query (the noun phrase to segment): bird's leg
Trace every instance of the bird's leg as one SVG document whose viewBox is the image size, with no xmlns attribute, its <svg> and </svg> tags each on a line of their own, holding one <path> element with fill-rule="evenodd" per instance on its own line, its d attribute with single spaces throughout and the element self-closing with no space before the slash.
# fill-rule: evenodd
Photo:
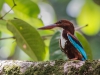
<svg viewBox="0 0 100 75">
<path fill-rule="evenodd" d="M 71 59 L 75 60 L 79 60 L 78 56 L 75 54 L 75 57 Z"/>
<path fill-rule="evenodd" d="M 77 55 L 76 57 L 75 55 L 75 57 L 70 60 L 79 60 Z"/>
</svg>

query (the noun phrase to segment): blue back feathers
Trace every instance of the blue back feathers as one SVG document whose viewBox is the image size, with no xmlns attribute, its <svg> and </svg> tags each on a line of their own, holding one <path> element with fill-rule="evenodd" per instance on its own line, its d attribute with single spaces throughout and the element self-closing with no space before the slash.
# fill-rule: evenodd
<svg viewBox="0 0 100 75">
<path fill-rule="evenodd" d="M 80 53 L 83 57 L 82 59 L 83 61 L 87 59 L 87 56 L 80 42 L 76 39 L 75 40 L 75 36 L 74 38 L 71 34 L 67 34 L 69 40 L 72 44 Z"/>
</svg>

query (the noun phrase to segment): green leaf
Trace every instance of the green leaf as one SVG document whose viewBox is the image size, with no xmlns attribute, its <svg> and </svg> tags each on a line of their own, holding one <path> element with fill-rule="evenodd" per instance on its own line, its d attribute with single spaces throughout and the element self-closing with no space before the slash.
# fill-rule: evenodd
<svg viewBox="0 0 100 75">
<path fill-rule="evenodd" d="M 2 8 L 2 7 L 4 3 L 4 0 L 0 0 L 0 12 Z"/>
<path fill-rule="evenodd" d="M 93 0 L 86 0 L 86 2 L 81 11 L 78 17 L 77 18 L 78 25 L 84 25 L 88 24 L 88 26 L 87 27 L 82 29 L 83 32 L 88 35 L 95 35 L 99 32 L 100 28 L 100 7 L 95 4 L 93 4 L 95 3 L 91 1 Z"/>
<path fill-rule="evenodd" d="M 93 59 L 92 52 L 92 51 L 88 42 L 84 36 L 80 33 L 76 31 L 75 34 L 78 39 L 81 43 L 83 47 L 86 52 L 88 59 Z"/>
<path fill-rule="evenodd" d="M 47 51 L 45 51 L 45 46 L 43 41 L 36 29 L 32 27 L 32 26 L 25 22 L 19 19 L 15 19 L 13 20 L 8 20 L 8 21 L 7 25 L 9 30 L 13 33 L 16 39 L 17 44 L 19 45 L 22 50 L 32 58 L 33 58 L 34 61 L 45 60 Z"/>
<path fill-rule="evenodd" d="M 59 46 L 60 33 L 59 31 L 55 33 L 52 37 L 50 41 L 50 47 L 49 45 L 50 53 L 50 60 L 61 59 L 66 59 L 67 57 L 61 50 Z"/>
<path fill-rule="evenodd" d="M 37 18 L 39 13 L 40 13 L 40 12 L 39 8 L 37 4 L 30 0 L 14 0 L 17 5 L 18 6 L 14 7 L 13 11 L 14 9 L 15 13 L 23 17 L 31 17 Z M 6 0 L 7 4 L 10 5 L 11 8 L 14 4 L 12 0 Z M 26 15 L 27 16 L 25 16 L 25 15 Z"/>
<path fill-rule="evenodd" d="M 43 26 L 43 25 L 42 21 L 38 18 L 39 13 L 40 15 L 40 10 L 37 4 L 34 2 L 30 0 L 23 0 L 25 1 L 21 0 L 15 0 L 15 3 L 18 5 L 14 7 L 13 10 L 16 15 L 15 17 L 22 19 L 27 22 L 33 26 L 37 28 L 41 26 Z M 11 7 L 14 5 L 12 0 L 6 0 L 6 3 Z"/>
<path fill-rule="evenodd" d="M 15 39 L 7 39 L 6 40 L 2 40 L 2 42 L 0 39 L 1 43 L 0 41 L 1 51 L 2 52 L 3 50 L 3 55 L 1 55 L 5 58 L 9 57 L 14 55 L 15 51 L 16 44 Z M 3 34 L 4 36 L 0 38 L 11 37 L 11 35 L 9 36 L 7 36 Z"/>
<path fill-rule="evenodd" d="M 4 20 L 0 20 L 0 31 L 6 33 L 11 34 L 11 33 L 7 28 L 6 21 Z"/>
</svg>

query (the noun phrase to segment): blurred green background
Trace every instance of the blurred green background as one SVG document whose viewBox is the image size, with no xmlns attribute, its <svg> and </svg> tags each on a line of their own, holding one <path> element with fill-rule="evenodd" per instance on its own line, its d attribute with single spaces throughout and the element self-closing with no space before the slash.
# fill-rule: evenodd
<svg viewBox="0 0 100 75">
<path fill-rule="evenodd" d="M 100 57 L 100 0 L 15 0 L 15 2 L 17 5 L 17 6 L 13 8 L 14 9 L 3 18 L 7 20 L 11 19 L 15 19 L 13 18 L 15 17 L 19 18 L 27 22 L 31 25 L 37 29 L 38 28 L 44 25 L 46 25 L 54 23 L 59 20 L 64 19 L 66 19 L 70 21 L 74 24 L 75 27 L 80 26 L 82 26 L 88 24 L 88 27 L 82 29 L 78 32 L 81 32 L 88 41 L 90 47 L 92 51 L 93 59 L 99 59 Z M 48 51 L 47 56 L 48 56 L 46 60 L 64 59 L 66 59 L 66 57 L 64 53 L 62 53 L 58 45 L 59 33 L 56 29 L 55 30 L 51 30 L 43 31 L 38 30 L 41 36 L 42 36 L 45 43 L 45 49 Z M 17 46 L 16 41 L 17 40 L 11 39 L 8 39 L 4 40 L 0 40 L 0 60 L 7 59 L 27 60 L 33 60 L 27 55 Z M 10 9 L 13 5 L 13 0 L 0 0 L 0 16 L 3 16 L 6 12 L 10 10 Z M 0 37 L 3 38 L 12 36 L 12 35 L 9 30 L 7 30 L 6 26 L 4 23 L 0 22 Z M 57 38 L 57 41 L 56 41 L 52 39 Z"/>
</svg>

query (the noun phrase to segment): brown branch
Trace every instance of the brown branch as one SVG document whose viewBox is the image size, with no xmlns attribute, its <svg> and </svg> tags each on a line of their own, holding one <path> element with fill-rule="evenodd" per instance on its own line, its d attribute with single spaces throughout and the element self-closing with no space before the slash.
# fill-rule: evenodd
<svg viewBox="0 0 100 75">
<path fill-rule="evenodd" d="M 1 60 L 0 63 L 0 75 L 100 75 L 100 62 L 99 60 L 95 60 L 89 61 L 91 60 L 86 61 L 72 60 L 65 61 L 63 60 L 47 61 L 41 62 L 36 62 L 26 61 L 10 60 Z"/>
</svg>

